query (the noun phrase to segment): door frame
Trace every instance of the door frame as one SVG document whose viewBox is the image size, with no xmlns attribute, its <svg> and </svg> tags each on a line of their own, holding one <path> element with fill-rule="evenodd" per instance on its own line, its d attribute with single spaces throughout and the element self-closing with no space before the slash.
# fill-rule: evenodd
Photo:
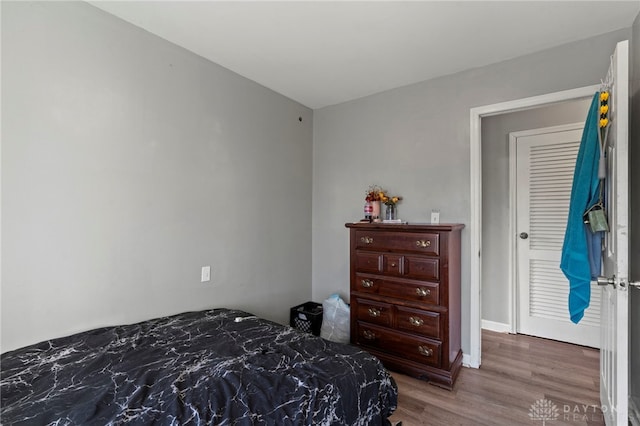
<svg viewBox="0 0 640 426">
<path fill-rule="evenodd" d="M 516 147 L 518 138 L 566 131 L 577 130 L 584 127 L 584 122 L 579 122 L 513 132 L 509 133 L 509 238 L 507 246 L 509 252 L 508 269 L 508 276 L 510 280 L 508 299 L 510 301 L 508 313 L 510 322 L 509 327 L 510 333 L 516 334 L 518 327 L 518 311 L 519 303 L 518 299 L 519 295 L 518 290 L 519 289 L 517 239 L 516 241 L 517 230 L 517 170 Z"/>
<path fill-rule="evenodd" d="M 476 107 L 470 109 L 470 211 L 471 215 L 469 228 L 470 236 L 470 325 L 469 333 L 470 339 L 470 353 L 463 356 L 463 364 L 473 368 L 479 368 L 481 361 L 481 308 L 482 286 L 482 256 L 481 252 L 482 242 L 482 147 L 481 123 L 482 118 L 496 115 L 525 110 L 566 101 L 590 97 L 600 89 L 600 85 L 593 85 L 584 87 L 499 103 Z"/>
</svg>

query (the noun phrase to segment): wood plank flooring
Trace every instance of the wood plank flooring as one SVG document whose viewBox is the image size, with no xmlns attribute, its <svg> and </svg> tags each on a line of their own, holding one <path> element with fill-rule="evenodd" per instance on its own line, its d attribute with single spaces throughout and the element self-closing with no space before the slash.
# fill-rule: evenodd
<svg viewBox="0 0 640 426">
<path fill-rule="evenodd" d="M 390 419 L 394 425 L 402 421 L 402 426 L 423 425 L 525 425 L 532 426 L 543 425 L 543 419 L 548 426 L 567 425 L 603 425 L 604 421 L 599 402 L 599 350 L 530 336 L 498 333 L 484 330 L 482 334 L 482 364 L 479 369 L 463 368 L 452 391 L 448 391 L 402 374 L 391 372 L 399 388 L 399 407 Z M 548 411 L 533 411 L 534 406 Z"/>
</svg>

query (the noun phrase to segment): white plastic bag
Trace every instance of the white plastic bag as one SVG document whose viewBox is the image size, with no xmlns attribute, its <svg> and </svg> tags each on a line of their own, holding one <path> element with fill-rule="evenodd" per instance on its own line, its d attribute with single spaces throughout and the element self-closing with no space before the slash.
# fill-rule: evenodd
<svg viewBox="0 0 640 426">
<path fill-rule="evenodd" d="M 320 336 L 325 339 L 335 342 L 344 343 L 349 343 L 350 339 L 350 311 L 349 307 L 341 298 L 337 293 L 334 293 L 322 303 L 323 307 L 323 320 L 321 328 Z"/>
</svg>

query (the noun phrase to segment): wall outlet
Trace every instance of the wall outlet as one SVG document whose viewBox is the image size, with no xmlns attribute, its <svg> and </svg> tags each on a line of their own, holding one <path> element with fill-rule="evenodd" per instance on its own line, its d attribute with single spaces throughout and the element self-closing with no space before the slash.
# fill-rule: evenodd
<svg viewBox="0 0 640 426">
<path fill-rule="evenodd" d="M 211 267 L 209 266 L 203 266 L 201 269 L 201 282 L 206 282 L 210 281 L 211 277 Z"/>
<path fill-rule="evenodd" d="M 438 210 L 433 210 L 431 213 L 431 224 L 439 224 L 440 222 L 440 211 Z"/>
</svg>

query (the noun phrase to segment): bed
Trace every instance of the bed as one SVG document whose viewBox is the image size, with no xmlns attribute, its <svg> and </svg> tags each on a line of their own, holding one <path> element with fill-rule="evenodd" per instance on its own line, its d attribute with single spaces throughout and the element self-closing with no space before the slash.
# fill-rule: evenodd
<svg viewBox="0 0 640 426">
<path fill-rule="evenodd" d="M 336 343 L 235 310 L 214 309 L 159 318 L 131 325 L 102 328 L 44 342 L 2 354 L 0 382 L 0 424 L 81 425 L 134 424 L 191 425 L 209 424 L 220 425 L 367 425 L 386 424 L 397 403 L 397 386 L 378 359 L 352 346 Z"/>
</svg>

